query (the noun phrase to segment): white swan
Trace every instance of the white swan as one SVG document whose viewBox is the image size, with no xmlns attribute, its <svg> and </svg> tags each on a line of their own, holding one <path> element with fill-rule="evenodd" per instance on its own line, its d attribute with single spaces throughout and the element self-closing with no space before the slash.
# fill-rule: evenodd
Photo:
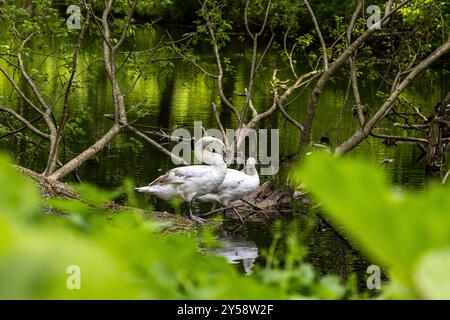
<svg viewBox="0 0 450 320">
<path fill-rule="evenodd" d="M 259 187 L 260 181 L 258 173 L 255 166 L 257 161 L 251 157 L 246 160 L 246 165 L 243 171 L 240 171 L 232 169 L 227 169 L 225 178 L 221 185 L 214 191 L 203 196 L 196 198 L 196 201 L 212 203 L 218 203 L 223 206 L 227 206 L 231 202 L 241 199 L 254 191 Z"/>
<path fill-rule="evenodd" d="M 192 204 L 195 199 L 199 197 L 212 192 L 220 186 L 226 176 L 227 170 L 226 164 L 222 156 L 225 146 L 221 140 L 208 136 L 200 139 L 196 142 L 194 151 L 196 158 L 209 165 L 197 165 L 181 167 L 172 169 L 165 174 L 161 176 L 147 186 L 135 189 L 136 191 L 153 195 L 164 200 L 181 199 L 189 204 L 189 210 L 187 213 L 187 217 L 199 223 L 203 223 L 206 221 L 192 214 Z"/>
</svg>

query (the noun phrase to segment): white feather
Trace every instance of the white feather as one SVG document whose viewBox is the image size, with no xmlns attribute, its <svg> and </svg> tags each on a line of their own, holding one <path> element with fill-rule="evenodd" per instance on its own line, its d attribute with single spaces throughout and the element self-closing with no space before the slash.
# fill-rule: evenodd
<svg viewBox="0 0 450 320">
<path fill-rule="evenodd" d="M 223 181 L 227 172 L 226 165 L 221 155 L 208 151 L 215 147 L 224 148 L 223 144 L 220 140 L 210 137 L 205 137 L 197 141 L 195 151 L 197 158 L 201 158 L 204 162 L 211 165 L 198 165 L 175 168 L 169 171 L 155 180 L 146 187 L 136 188 L 137 191 L 154 195 L 164 200 L 180 199 L 184 201 L 189 202 L 198 197 L 210 193 L 219 187 Z"/>
<path fill-rule="evenodd" d="M 255 167 L 256 162 L 254 158 L 249 158 L 247 161 L 246 168 L 242 171 L 231 169 L 227 169 L 225 178 L 220 186 L 215 191 L 200 197 L 197 197 L 196 200 L 202 202 L 207 202 L 211 203 L 216 202 L 226 207 L 231 202 L 238 200 L 255 191 L 259 186 L 260 182 L 258 173 Z"/>
</svg>

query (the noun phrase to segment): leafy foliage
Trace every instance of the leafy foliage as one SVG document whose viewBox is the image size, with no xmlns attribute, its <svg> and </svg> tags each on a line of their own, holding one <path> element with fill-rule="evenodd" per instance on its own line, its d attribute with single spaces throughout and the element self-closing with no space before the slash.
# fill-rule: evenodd
<svg viewBox="0 0 450 320">
<path fill-rule="evenodd" d="M 0 250 L 0 297 L 7 298 L 165 298 L 179 299 L 235 297 L 240 298 L 274 298 L 283 296 L 268 287 L 262 287 L 252 280 L 241 276 L 222 259 L 209 257 L 207 260 L 198 253 L 196 242 L 185 235 L 163 236 L 155 233 L 155 226 L 133 211 L 124 212 L 119 215 L 106 212 L 100 207 L 117 194 L 98 191 L 91 187 L 78 188 L 84 197 L 95 201 L 90 205 L 74 200 L 54 200 L 49 203 L 55 208 L 72 213 L 69 219 L 42 215 L 40 211 L 41 200 L 34 186 L 16 173 L 3 155 L 0 159 L 0 184 L 6 186 L 0 195 L 0 232 L 2 240 Z M 81 267 L 81 290 L 67 290 L 66 285 L 66 268 L 72 264 Z"/>
<path fill-rule="evenodd" d="M 303 257 L 299 244 L 292 236 L 287 244 L 290 253 L 284 269 L 279 265 L 259 270 L 251 278 L 243 275 L 221 258 L 199 254 L 197 240 L 185 234 L 166 235 L 158 232 L 158 224 L 150 220 L 145 220 L 136 209 L 128 209 L 116 214 L 106 211 L 103 206 L 125 191 L 133 192 L 129 181 L 123 188 L 114 192 L 107 192 L 88 185 L 80 185 L 75 188 L 85 200 L 65 200 L 61 199 L 41 200 L 35 187 L 13 169 L 8 159 L 0 155 L 0 185 L 5 186 L 0 194 L 0 298 L 57 299 L 119 298 L 128 299 L 273 299 L 310 297 L 329 299 L 342 297 L 345 291 L 336 277 L 318 278 L 309 265 L 300 263 Z M 81 271 L 81 290 L 68 290 L 65 283 L 70 275 L 66 273 L 68 266 L 79 266 Z M 46 213 L 57 211 L 64 214 L 63 218 L 42 213 L 42 206 Z"/>
</svg>

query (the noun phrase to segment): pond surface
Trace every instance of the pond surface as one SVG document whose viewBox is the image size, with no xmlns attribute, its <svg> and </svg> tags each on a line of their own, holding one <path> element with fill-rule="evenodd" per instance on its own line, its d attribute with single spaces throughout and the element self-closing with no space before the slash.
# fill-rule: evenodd
<svg viewBox="0 0 450 320">
<path fill-rule="evenodd" d="M 204 128 L 216 128 L 211 109 L 212 100 L 219 105 L 221 117 L 226 127 L 236 128 L 237 122 L 226 108 L 220 108 L 220 102 L 213 92 L 214 82 L 191 65 L 178 60 L 173 62 L 173 69 L 155 73 L 139 83 L 126 101 L 128 106 L 135 106 L 147 99 L 142 107 L 149 115 L 136 123 L 136 127 L 157 138 L 153 133 L 161 128 L 169 132 L 176 127 L 182 127 L 192 130 L 195 121 L 202 121 Z M 92 183 L 107 189 L 113 189 L 121 185 L 125 178 L 130 178 L 138 185 L 145 185 L 173 166 L 169 158 L 148 146 L 137 142 L 131 135 L 123 134 L 115 139 L 113 144 L 83 166 L 78 173 L 82 181 Z M 103 115 L 112 112 L 112 98 L 103 65 L 99 62 L 81 74 L 80 88 L 73 96 L 71 113 L 78 121 L 70 127 L 71 132 L 76 134 L 66 138 L 67 149 L 61 161 L 65 161 L 91 144 L 112 125 Z M 375 139 L 369 139 L 351 152 L 354 156 L 379 164 L 385 159 L 395 159 L 392 164 L 381 167 L 379 172 L 396 186 L 420 191 L 427 182 L 425 164 L 419 161 L 421 150 L 409 144 L 390 149 Z M 307 260 L 312 263 L 319 274 L 337 274 L 344 278 L 354 272 L 360 275 L 360 282 L 364 283 L 364 274 L 369 263 L 342 240 L 334 231 L 319 224 L 305 239 L 305 245 L 309 252 Z M 345 103 L 348 86 L 347 76 L 340 76 L 328 85 L 321 99 L 312 134 L 313 140 L 317 142 L 325 135 L 334 147 L 357 129 L 357 122 L 352 112 L 353 102 L 351 96 Z M 228 246 L 216 251 L 231 263 L 238 264 L 241 271 L 250 274 L 254 265 L 265 265 L 264 253 L 272 243 L 272 226 L 250 223 L 235 232 L 223 228 L 218 235 Z M 432 114 L 433 107 L 450 89 L 449 78 L 432 72 L 423 74 L 405 94 L 409 101 L 420 106 L 424 114 Z M 226 78 L 225 87 L 227 94 L 244 92 L 250 66 L 248 58 L 249 48 L 235 42 L 228 51 L 234 73 Z M 285 63 L 278 54 L 269 52 L 270 68 L 263 70 L 263 77 L 257 79 L 254 103 L 258 110 L 264 110 L 270 103 L 269 81 L 274 67 L 279 69 L 278 78 L 283 79 L 291 78 Z M 13 155 L 18 163 L 39 171 L 45 167 L 46 151 L 38 148 L 31 148 L 22 142 L 2 140 L 0 147 Z M 295 153 L 299 148 L 300 132 L 283 119 L 280 114 L 276 114 L 259 127 L 280 129 L 280 157 L 284 158 Z M 45 94 L 51 100 L 61 94 L 61 87 L 55 79 L 57 67 L 53 58 L 36 55 L 32 65 L 27 67 L 37 69 L 49 79 Z M 303 119 L 312 87 L 306 87 L 293 96 L 288 106 L 289 113 L 297 119 Z M 380 99 L 375 98 L 380 85 L 361 78 L 363 85 L 361 89 L 362 98 L 370 108 L 376 109 L 380 104 Z M 282 164 L 277 177 L 262 177 L 262 181 L 270 178 L 280 185 L 285 182 L 290 167 Z M 145 49 L 152 41 L 146 33 L 139 33 L 136 40 L 137 48 Z M 4 76 L 0 77 L 0 95 L 7 97 L 12 91 Z M 162 202 L 141 198 L 146 205 L 153 204 L 157 210 L 171 210 L 170 206 Z M 201 48 L 198 52 L 202 61 L 212 63 L 212 54 L 208 48 Z M 120 81 L 124 90 L 131 84 L 133 76 L 126 72 L 121 75 Z M 81 60 L 81 70 L 95 59 L 86 53 Z M 242 106 L 243 98 L 233 95 L 233 102 Z M 291 222 L 286 222 L 276 227 L 281 231 L 286 230 Z M 18 102 L 13 102 L 17 110 L 25 107 Z M 392 129 L 391 134 L 403 134 L 400 129 Z M 207 210 L 207 207 L 196 207 L 197 212 Z M 391 128 L 391 124 L 383 122 L 381 126 Z M 1 42 L 7 42 L 7 38 L 0 38 Z"/>
</svg>

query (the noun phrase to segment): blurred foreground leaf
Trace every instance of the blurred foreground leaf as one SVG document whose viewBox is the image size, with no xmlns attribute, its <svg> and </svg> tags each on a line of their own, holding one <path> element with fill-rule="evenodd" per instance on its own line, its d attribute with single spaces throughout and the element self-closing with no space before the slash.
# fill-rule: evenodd
<svg viewBox="0 0 450 320">
<path fill-rule="evenodd" d="M 103 209 L 103 205 L 118 194 L 105 192 L 88 185 L 78 186 L 84 197 L 92 202 L 90 206 L 80 200 L 41 200 L 35 186 L 16 171 L 8 159 L 0 154 L 0 299 L 231 299 L 273 299 L 287 296 L 276 288 L 261 284 L 251 278 L 240 274 L 222 258 L 206 256 L 199 253 L 197 240 L 181 234 L 165 235 L 155 232 L 155 225 L 135 212 L 112 213 Z M 40 206 L 50 206 L 65 212 L 69 216 L 42 215 Z M 80 289 L 74 289 L 70 287 L 72 266 L 79 269 Z M 40 219 L 25 219 L 37 213 Z"/>
<path fill-rule="evenodd" d="M 435 251 L 425 256 L 420 263 L 415 274 L 415 283 L 422 296 L 428 299 L 441 299 L 450 300 L 450 249 L 445 249 L 447 250 Z"/>
<path fill-rule="evenodd" d="M 414 272 L 420 258 L 432 250 L 442 249 L 450 246 L 450 204 L 449 189 L 440 185 L 436 185 L 421 193 L 405 192 L 394 190 L 384 181 L 378 170 L 360 162 L 346 158 L 338 158 L 325 154 L 315 154 L 308 158 L 304 168 L 293 170 L 293 181 L 298 184 L 305 183 L 312 192 L 317 201 L 323 204 L 324 211 L 338 228 L 342 229 L 360 249 L 381 265 L 389 268 L 390 276 L 411 288 L 415 288 Z M 450 268 L 443 268 L 444 262 L 448 267 L 449 251 L 438 256 L 432 256 L 423 261 L 418 270 L 420 283 L 429 290 L 429 294 L 423 294 L 419 289 L 419 294 L 425 297 L 443 297 L 444 289 L 441 282 L 450 276 Z M 437 290 L 429 289 L 435 285 Z"/>
</svg>

